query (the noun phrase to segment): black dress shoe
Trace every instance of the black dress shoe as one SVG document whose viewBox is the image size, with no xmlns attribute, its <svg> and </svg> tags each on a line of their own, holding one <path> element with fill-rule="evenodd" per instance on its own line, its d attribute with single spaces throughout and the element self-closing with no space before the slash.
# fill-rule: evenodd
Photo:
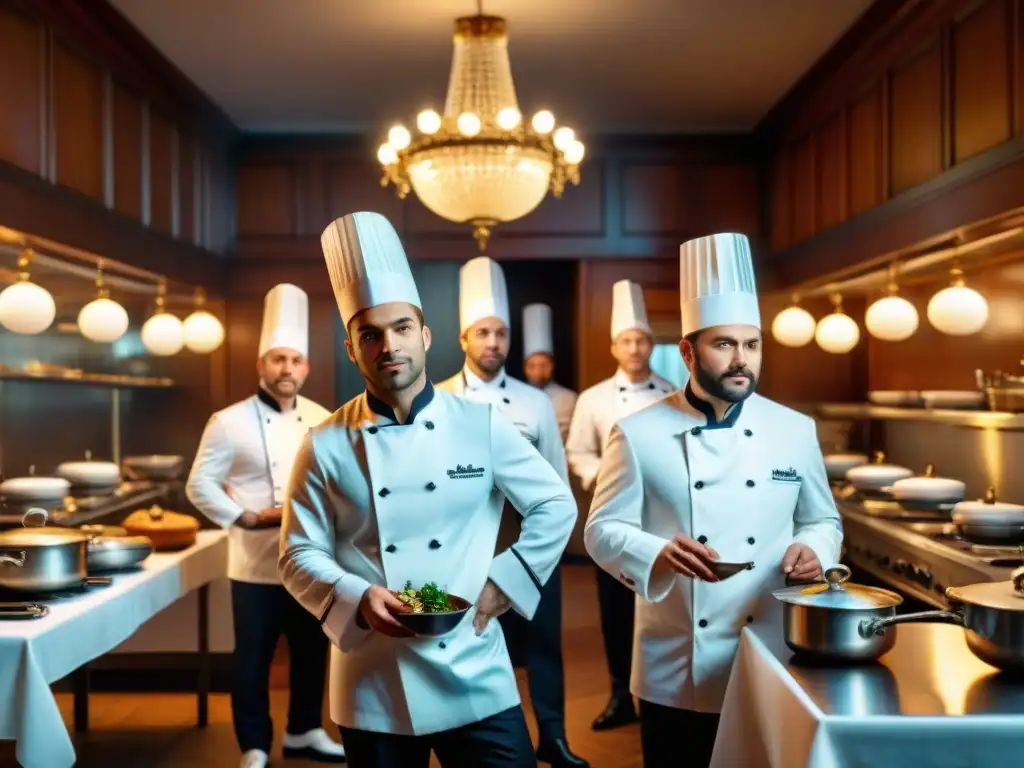
<svg viewBox="0 0 1024 768">
<path fill-rule="evenodd" d="M 613 729 L 637 722 L 638 718 L 632 696 L 628 695 L 612 696 L 606 708 L 592 723 L 592 731 L 604 731 Z"/>
<path fill-rule="evenodd" d="M 572 752 L 564 738 L 541 741 L 536 753 L 538 762 L 550 764 L 554 768 L 589 768 L 589 763 Z"/>
</svg>

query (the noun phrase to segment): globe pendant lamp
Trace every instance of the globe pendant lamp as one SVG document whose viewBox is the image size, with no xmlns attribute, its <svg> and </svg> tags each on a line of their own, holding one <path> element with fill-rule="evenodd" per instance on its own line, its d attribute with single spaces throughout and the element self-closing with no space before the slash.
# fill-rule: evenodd
<svg viewBox="0 0 1024 768">
<path fill-rule="evenodd" d="M 966 286 L 961 269 L 955 267 L 950 270 L 951 285 L 937 292 L 928 303 L 927 316 L 931 325 L 946 335 L 965 336 L 974 334 L 982 330 L 987 322 L 989 313 L 988 302 L 980 293 Z"/>
<path fill-rule="evenodd" d="M 834 312 L 819 320 L 815 334 L 815 340 L 822 349 L 832 354 L 844 354 L 853 349 L 859 341 L 860 331 L 855 321 L 843 312 L 842 305 L 842 299 L 839 294 L 835 294 L 831 297 L 834 307 Z"/>
<path fill-rule="evenodd" d="M 771 329 L 773 338 L 783 346 L 797 348 L 805 346 L 814 338 L 816 326 L 814 318 L 808 311 L 799 306 L 799 297 L 795 294 L 792 298 L 793 305 L 778 313 L 773 321 Z"/>
<path fill-rule="evenodd" d="M 184 344 L 184 329 L 182 321 L 165 310 L 166 283 L 162 279 L 157 288 L 156 307 L 154 313 L 144 324 L 141 330 L 141 340 L 148 351 L 157 356 L 171 356 L 177 354 L 182 348 Z"/>
<path fill-rule="evenodd" d="M 29 265 L 35 253 L 30 249 L 24 249 L 19 256 L 17 264 L 18 280 L 0 292 L 0 325 L 13 333 L 31 335 L 40 333 L 48 329 L 54 320 L 56 312 L 54 299 L 47 290 L 30 281 Z"/>
<path fill-rule="evenodd" d="M 224 328 L 218 319 L 204 308 L 206 299 L 204 290 L 199 287 L 196 291 L 196 310 L 186 318 L 183 324 L 184 340 L 184 346 L 195 353 L 204 354 L 212 352 L 220 346 L 224 339 Z"/>
<path fill-rule="evenodd" d="M 97 271 L 96 284 L 97 298 L 83 307 L 78 314 L 78 329 L 85 338 L 98 343 L 111 343 L 122 337 L 129 326 L 129 317 L 123 306 L 109 298 L 109 291 L 105 286 L 102 263 Z"/>
<path fill-rule="evenodd" d="M 897 269 L 893 264 L 889 270 L 888 295 L 872 304 L 866 312 L 865 325 L 871 335 L 881 340 L 895 342 L 906 340 L 915 333 L 919 325 L 919 317 L 916 308 L 906 299 L 898 295 L 898 286 L 896 280 Z"/>
</svg>

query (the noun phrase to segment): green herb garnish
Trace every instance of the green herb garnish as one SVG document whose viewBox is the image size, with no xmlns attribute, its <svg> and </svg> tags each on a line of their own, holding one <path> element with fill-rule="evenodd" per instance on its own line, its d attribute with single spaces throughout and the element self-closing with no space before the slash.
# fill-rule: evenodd
<svg viewBox="0 0 1024 768">
<path fill-rule="evenodd" d="M 437 584 L 433 582 L 426 583 L 419 590 L 413 589 L 411 581 L 407 581 L 404 589 L 400 592 L 396 593 L 399 600 L 412 608 L 414 613 L 442 613 L 454 611 L 456 608 L 446 591 L 439 588 Z"/>
</svg>

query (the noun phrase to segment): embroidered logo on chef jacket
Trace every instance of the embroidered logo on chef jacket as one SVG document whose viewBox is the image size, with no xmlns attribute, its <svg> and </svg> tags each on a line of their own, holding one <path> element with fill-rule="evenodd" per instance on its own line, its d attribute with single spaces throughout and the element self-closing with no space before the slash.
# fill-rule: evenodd
<svg viewBox="0 0 1024 768">
<path fill-rule="evenodd" d="M 484 468 L 475 467 L 471 464 L 464 466 L 460 464 L 454 469 L 449 469 L 446 473 L 450 479 L 470 479 L 483 477 L 485 470 Z"/>
<path fill-rule="evenodd" d="M 784 470 L 780 469 L 772 469 L 771 479 L 773 482 L 796 483 L 802 482 L 802 478 L 793 467 Z"/>
</svg>

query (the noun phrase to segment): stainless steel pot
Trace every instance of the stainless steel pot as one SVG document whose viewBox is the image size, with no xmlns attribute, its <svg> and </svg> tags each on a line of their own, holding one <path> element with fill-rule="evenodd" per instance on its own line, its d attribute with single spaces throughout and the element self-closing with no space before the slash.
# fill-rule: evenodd
<svg viewBox="0 0 1024 768">
<path fill-rule="evenodd" d="M 1024 506 L 996 501 L 995 488 L 989 487 L 983 500 L 974 501 L 962 501 L 953 508 L 952 518 L 960 535 L 969 540 L 981 543 L 1024 543 Z"/>
<path fill-rule="evenodd" d="M 908 621 L 926 621 L 957 624 L 965 629 L 965 639 L 969 649 L 982 661 L 1005 672 L 1024 675 L 1024 566 L 1013 571 L 1010 581 L 990 582 L 948 588 L 945 594 L 954 611 L 931 611 L 866 621 L 860 632 L 865 635 L 888 632 L 896 624 Z"/>
<path fill-rule="evenodd" d="M 139 536 L 125 537 L 93 537 L 88 543 L 87 566 L 89 573 L 121 570 L 130 568 L 144 561 L 153 551 L 152 541 L 146 537 Z"/>
<path fill-rule="evenodd" d="M 138 479 L 159 480 L 176 480 L 182 475 L 185 467 L 184 462 L 184 457 L 179 455 L 149 455 L 145 456 L 129 456 L 124 459 L 123 464 L 127 475 Z"/>
<path fill-rule="evenodd" d="M 0 533 L 0 588 L 20 592 L 32 593 L 56 591 L 82 585 L 87 582 L 87 549 L 89 538 L 88 534 L 71 530 L 46 534 L 30 529 L 16 529 Z"/>
<path fill-rule="evenodd" d="M 802 656 L 820 659 L 834 659 L 857 662 L 873 660 L 892 649 L 896 638 L 895 628 L 867 633 L 860 631 L 863 623 L 893 618 L 898 605 L 902 604 L 903 598 L 897 593 L 874 587 L 848 583 L 851 573 L 849 568 L 840 564 L 826 570 L 824 574 L 825 582 L 793 586 L 774 591 L 773 596 L 784 604 L 784 635 L 787 646 Z"/>
</svg>

